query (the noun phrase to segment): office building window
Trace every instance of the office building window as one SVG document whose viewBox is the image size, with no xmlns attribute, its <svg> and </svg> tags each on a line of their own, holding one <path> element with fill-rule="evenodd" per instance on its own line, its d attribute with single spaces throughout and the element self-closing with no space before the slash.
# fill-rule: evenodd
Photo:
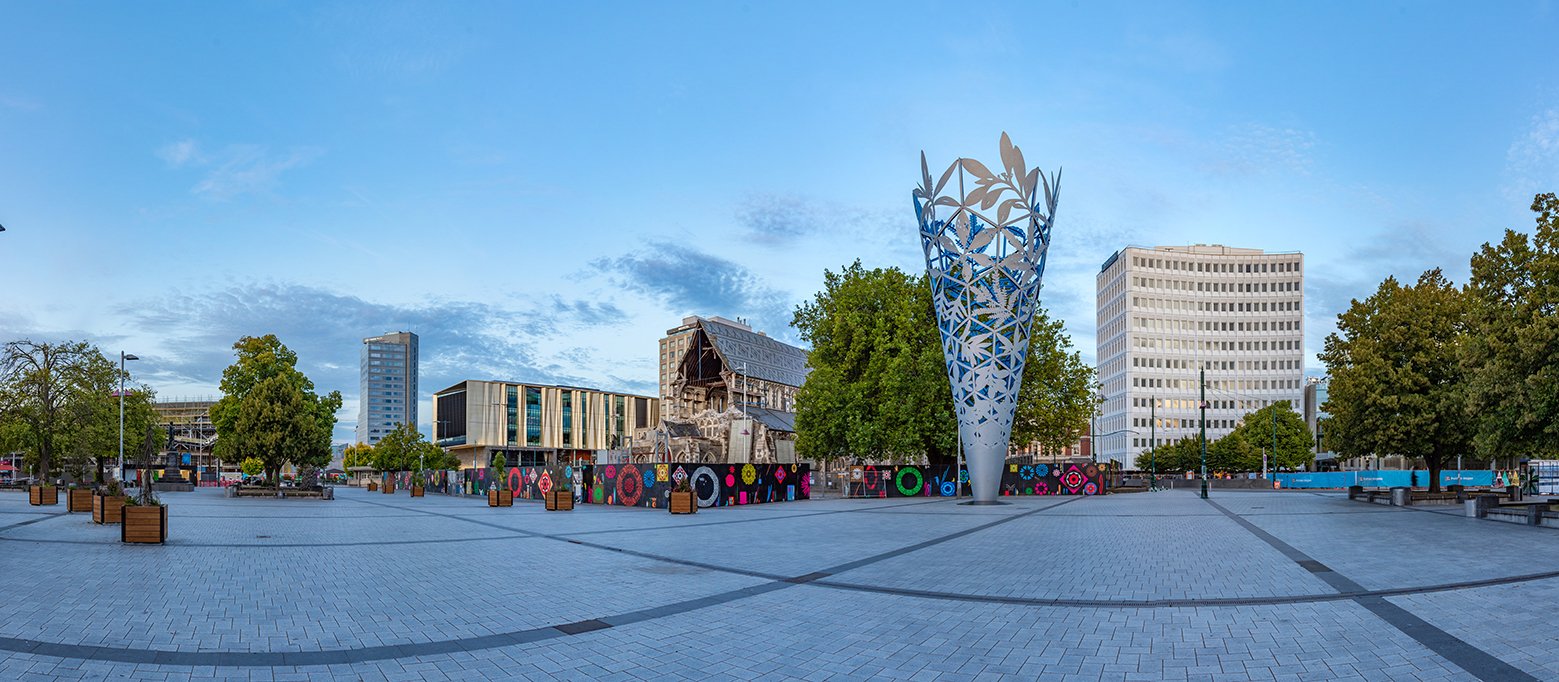
<svg viewBox="0 0 1559 682">
<path fill-rule="evenodd" d="M 518 388 L 514 386 L 507 386 L 506 391 L 506 415 L 507 419 L 506 430 L 506 444 L 511 445 L 517 445 L 518 427 Z"/>
<path fill-rule="evenodd" d="M 525 401 L 526 405 L 526 444 L 532 446 L 539 446 L 541 441 L 541 423 L 542 419 L 541 404 L 541 390 L 533 387 L 526 387 Z"/>
</svg>

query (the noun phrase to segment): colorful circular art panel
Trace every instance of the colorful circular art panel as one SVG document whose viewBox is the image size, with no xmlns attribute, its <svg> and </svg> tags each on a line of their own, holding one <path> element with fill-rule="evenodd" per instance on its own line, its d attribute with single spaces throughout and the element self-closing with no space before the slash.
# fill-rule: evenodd
<svg viewBox="0 0 1559 682">
<path fill-rule="evenodd" d="M 895 478 L 895 484 L 900 494 L 907 496 L 913 496 L 919 493 L 924 483 L 923 476 L 917 467 L 906 467 L 900 470 Z M 907 484 L 906 479 L 911 477 L 914 479 L 912 484 Z"/>
<path fill-rule="evenodd" d="M 626 464 L 621 467 L 617 483 L 617 491 L 619 500 L 623 506 L 635 506 L 643 493 L 643 484 L 640 473 L 634 465 Z"/>
<path fill-rule="evenodd" d="M 742 480 L 744 485 L 752 485 L 756 479 L 757 474 L 756 469 L 752 464 L 746 464 L 742 467 L 741 474 Z"/>
<path fill-rule="evenodd" d="M 718 477 L 714 470 L 707 466 L 700 466 L 693 473 L 691 479 L 691 486 L 694 490 L 700 507 L 712 507 L 717 505 L 721 490 Z"/>
</svg>

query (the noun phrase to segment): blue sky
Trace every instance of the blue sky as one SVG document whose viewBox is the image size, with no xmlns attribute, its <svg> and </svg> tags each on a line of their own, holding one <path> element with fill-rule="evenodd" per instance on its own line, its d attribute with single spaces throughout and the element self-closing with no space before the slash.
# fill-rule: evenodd
<svg viewBox="0 0 1559 682">
<path fill-rule="evenodd" d="M 1307 254 L 1307 351 L 1311 364 L 1337 313 L 1389 275 L 1409 277 L 1436 265 L 1463 282 L 1470 253 L 1508 228 L 1530 230 L 1533 193 L 1559 190 L 1559 15 L 1554 3 L 665 3 L 16 3 L 0 7 L 0 225 L 0 338 L 78 338 L 143 356 L 136 373 L 166 397 L 212 394 L 239 335 L 277 332 L 318 384 L 348 397 L 336 437 L 346 440 L 355 421 L 359 339 L 406 327 L 422 335 L 423 422 L 428 393 L 463 379 L 499 377 L 654 393 L 656 339 L 686 313 L 745 317 L 777 337 L 794 339 L 788 312 L 819 288 L 823 271 L 859 258 L 867 265 L 922 269 L 910 200 L 922 149 L 936 166 L 962 155 L 993 160 L 1005 129 L 1035 167 L 1066 169 L 1042 303 L 1067 322 L 1077 348 L 1094 357 L 1093 278 L 1102 260 L 1124 245 L 1214 243 Z"/>
</svg>

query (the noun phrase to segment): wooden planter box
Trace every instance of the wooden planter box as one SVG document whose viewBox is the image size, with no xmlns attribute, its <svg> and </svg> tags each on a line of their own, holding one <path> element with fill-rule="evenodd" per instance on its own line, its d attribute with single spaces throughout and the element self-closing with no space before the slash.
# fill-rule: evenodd
<svg viewBox="0 0 1559 682">
<path fill-rule="evenodd" d="M 509 490 L 489 490 L 488 495 L 489 507 L 513 507 L 513 492 Z"/>
<path fill-rule="evenodd" d="M 393 483 L 387 483 L 381 489 L 382 493 L 387 494 L 393 494 L 395 490 L 395 487 Z"/>
<path fill-rule="evenodd" d="M 122 496 L 94 495 L 92 504 L 93 522 L 99 524 L 118 524 L 122 522 L 126 498 Z"/>
<path fill-rule="evenodd" d="M 163 544 L 167 537 L 167 507 L 160 505 L 145 506 L 125 505 L 123 509 L 123 520 L 121 526 L 121 542 L 129 543 Z"/>
<path fill-rule="evenodd" d="M 574 501 L 571 491 L 554 490 L 544 495 L 544 502 L 545 510 L 550 511 L 572 511 L 574 507 Z"/>
<path fill-rule="evenodd" d="M 692 491 L 682 492 L 674 491 L 670 493 L 669 508 L 670 513 L 675 514 L 691 514 L 696 513 L 697 507 L 695 495 Z"/>
<path fill-rule="evenodd" d="M 368 492 L 373 492 L 378 490 L 378 486 L 377 482 L 369 481 L 366 488 Z"/>
<path fill-rule="evenodd" d="M 424 492 L 425 490 L 423 486 L 412 486 L 410 489 L 411 493 L 411 497 L 424 497 Z"/>
<path fill-rule="evenodd" d="M 29 503 L 34 506 L 58 505 L 58 488 L 53 486 L 30 486 L 29 491 Z"/>
<path fill-rule="evenodd" d="M 93 490 L 82 488 L 72 488 L 67 491 L 67 512 L 90 512 L 94 509 L 92 500 L 93 494 Z"/>
</svg>

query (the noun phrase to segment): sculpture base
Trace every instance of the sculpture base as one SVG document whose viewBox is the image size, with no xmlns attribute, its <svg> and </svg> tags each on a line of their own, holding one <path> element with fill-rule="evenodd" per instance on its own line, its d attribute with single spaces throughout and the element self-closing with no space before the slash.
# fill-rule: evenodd
<svg viewBox="0 0 1559 682">
<path fill-rule="evenodd" d="M 958 504 L 962 506 L 1001 506 L 1011 504 L 1007 502 L 997 501 L 990 501 L 973 500 L 959 503 Z"/>
</svg>

